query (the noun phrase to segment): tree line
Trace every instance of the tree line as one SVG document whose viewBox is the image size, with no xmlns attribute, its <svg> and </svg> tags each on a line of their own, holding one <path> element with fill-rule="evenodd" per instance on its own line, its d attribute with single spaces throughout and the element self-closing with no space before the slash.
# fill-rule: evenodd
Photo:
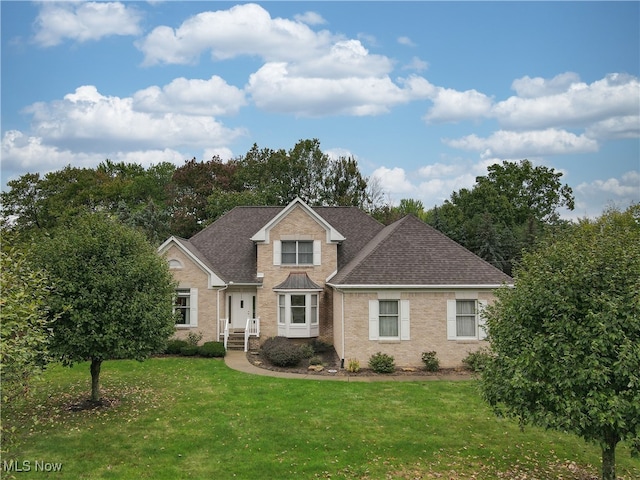
<svg viewBox="0 0 640 480">
<path fill-rule="evenodd" d="M 318 139 L 299 140 L 290 150 L 261 148 L 256 144 L 245 154 L 224 162 L 217 156 L 207 161 L 187 160 L 179 167 L 167 162 L 150 166 L 106 160 L 94 168 L 68 167 L 44 175 L 29 173 L 7 183 L 8 190 L 2 193 L 2 229 L 23 238 L 36 236 L 84 212 L 106 212 L 124 224 L 140 230 L 152 244 L 158 245 L 171 235 L 189 238 L 235 206 L 246 205 L 284 206 L 297 197 L 314 206 L 357 206 L 385 224 L 389 224 L 407 214 L 412 213 L 509 275 L 524 250 L 532 247 L 539 238 L 567 225 L 560 219 L 559 208 L 574 209 L 574 200 L 571 188 L 560 181 L 563 174 L 545 166 L 534 166 L 527 160 L 490 165 L 487 175 L 477 177 L 474 187 L 454 191 L 444 203 L 427 210 L 420 200 L 403 199 L 395 206 L 387 199 L 376 178 L 368 178 L 361 173 L 356 159 L 352 157 L 331 158 L 322 151 Z"/>
</svg>

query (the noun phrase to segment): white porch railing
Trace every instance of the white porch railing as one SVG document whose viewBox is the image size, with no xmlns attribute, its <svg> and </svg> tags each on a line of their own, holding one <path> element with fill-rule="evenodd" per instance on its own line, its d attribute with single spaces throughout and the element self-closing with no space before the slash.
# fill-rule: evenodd
<svg viewBox="0 0 640 480">
<path fill-rule="evenodd" d="M 244 351 L 247 352 L 248 350 L 248 342 L 250 336 L 254 336 L 259 337 L 260 335 L 260 318 L 258 317 L 256 318 L 247 318 L 246 326 L 245 328 Z M 226 343 L 225 346 L 226 349 Z"/>
<path fill-rule="evenodd" d="M 222 327 L 222 323 L 224 326 L 223 331 L 222 329 L 223 341 L 225 350 L 227 349 L 227 345 L 229 336 L 229 324 L 228 319 L 224 318 L 226 319 L 221 319 L 219 320 Z"/>
</svg>

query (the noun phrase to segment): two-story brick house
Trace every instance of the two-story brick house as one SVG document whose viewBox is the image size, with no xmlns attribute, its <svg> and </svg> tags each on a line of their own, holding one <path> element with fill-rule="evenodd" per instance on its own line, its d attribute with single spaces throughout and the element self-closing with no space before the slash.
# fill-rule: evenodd
<svg viewBox="0 0 640 480">
<path fill-rule="evenodd" d="M 172 236 L 158 248 L 167 260 L 178 284 L 176 308 L 182 312 L 181 322 L 176 325 L 177 336 L 185 336 L 190 331 L 202 332 L 204 341 L 225 339 L 239 333 L 254 342 L 275 336 L 303 339 L 320 338 L 333 344 L 341 360 L 356 359 L 365 365 L 371 355 L 379 351 L 393 355 L 398 365 L 420 366 L 422 351 L 436 351 L 442 367 L 458 366 L 467 354 L 485 344 L 481 312 L 483 305 L 493 300 L 493 289 L 512 282 L 511 278 L 415 217 L 407 216 L 386 227 L 356 207 L 311 207 L 298 198 L 285 207 L 237 207 L 188 240 Z"/>
</svg>

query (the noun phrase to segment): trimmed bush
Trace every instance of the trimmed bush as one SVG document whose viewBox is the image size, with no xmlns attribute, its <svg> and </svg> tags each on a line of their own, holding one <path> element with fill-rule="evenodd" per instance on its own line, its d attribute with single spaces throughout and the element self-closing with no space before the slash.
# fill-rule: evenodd
<svg viewBox="0 0 640 480">
<path fill-rule="evenodd" d="M 283 367 L 290 367 L 297 366 L 300 362 L 302 358 L 302 353 L 300 347 L 285 337 L 272 337 L 267 339 L 262 346 L 262 352 L 265 358 L 271 363 L 276 366 Z"/>
<path fill-rule="evenodd" d="M 177 339 L 172 339 L 168 341 L 165 351 L 166 354 L 177 355 L 181 353 L 182 348 L 187 346 L 189 344 L 185 340 Z"/>
<path fill-rule="evenodd" d="M 304 344 L 299 347 L 300 349 L 301 354 L 302 358 L 304 358 L 309 359 L 313 357 L 316 352 L 314 351 L 313 347 L 309 344 Z"/>
<path fill-rule="evenodd" d="M 394 357 L 380 352 L 378 352 L 371 356 L 369 360 L 369 366 L 374 372 L 379 373 L 393 373 L 395 369 Z"/>
<path fill-rule="evenodd" d="M 189 332 L 187 335 L 186 341 L 188 345 L 193 346 L 197 346 L 201 339 L 202 339 L 203 335 L 202 333 Z"/>
<path fill-rule="evenodd" d="M 198 348 L 198 354 L 203 357 L 211 358 L 216 357 L 220 358 L 225 356 L 226 352 L 223 342 L 219 342 L 209 341 L 211 342 L 206 342 Z"/>
<path fill-rule="evenodd" d="M 421 357 L 427 371 L 431 372 L 435 372 L 439 370 L 439 361 L 436 356 L 436 351 L 430 351 L 428 352 L 423 352 Z"/>
<path fill-rule="evenodd" d="M 462 362 L 467 368 L 476 373 L 482 372 L 491 358 L 491 354 L 489 350 L 485 348 L 481 348 L 481 349 L 474 352 L 470 352 L 462 361 Z"/>
<path fill-rule="evenodd" d="M 318 356 L 311 356 L 313 357 L 309 358 L 309 365 L 322 365 L 323 363 L 322 358 Z"/>
<path fill-rule="evenodd" d="M 316 354 L 321 354 L 329 352 L 333 347 L 333 345 L 320 339 L 316 338 L 312 340 L 311 340 L 310 344 Z"/>
<path fill-rule="evenodd" d="M 199 347 L 191 345 L 187 345 L 180 350 L 180 354 L 183 356 L 194 356 L 198 354 Z"/>
</svg>

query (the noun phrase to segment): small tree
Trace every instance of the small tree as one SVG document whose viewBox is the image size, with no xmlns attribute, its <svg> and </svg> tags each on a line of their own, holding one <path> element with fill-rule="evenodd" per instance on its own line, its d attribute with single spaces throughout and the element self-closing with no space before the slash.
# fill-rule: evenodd
<svg viewBox="0 0 640 480">
<path fill-rule="evenodd" d="M 82 361 L 89 361 L 92 380 L 91 401 L 100 400 L 99 378 L 102 361 L 110 359 L 130 359 L 143 360 L 152 354 L 163 350 L 169 337 L 174 331 L 174 317 L 172 311 L 174 288 L 168 266 L 142 234 L 101 214 L 91 214 L 77 218 L 63 228 L 56 230 L 38 246 L 37 257 L 57 285 L 51 304 L 52 312 L 60 312 L 60 317 L 53 322 L 53 336 L 50 349 L 66 366 Z"/>
<path fill-rule="evenodd" d="M 523 424 L 532 424 L 574 433 L 589 441 L 599 443 L 602 449 L 602 479 L 615 480 L 615 449 L 620 441 L 627 439 L 638 449 L 640 437 L 640 228 L 639 205 L 623 213 L 609 211 L 596 222 L 583 222 L 561 238 L 547 243 L 524 257 L 515 277 L 515 288 L 503 288 L 497 292 L 498 301 L 487 310 L 487 323 L 493 355 L 483 372 L 482 383 L 484 397 L 498 413 L 517 418 Z"/>
</svg>

